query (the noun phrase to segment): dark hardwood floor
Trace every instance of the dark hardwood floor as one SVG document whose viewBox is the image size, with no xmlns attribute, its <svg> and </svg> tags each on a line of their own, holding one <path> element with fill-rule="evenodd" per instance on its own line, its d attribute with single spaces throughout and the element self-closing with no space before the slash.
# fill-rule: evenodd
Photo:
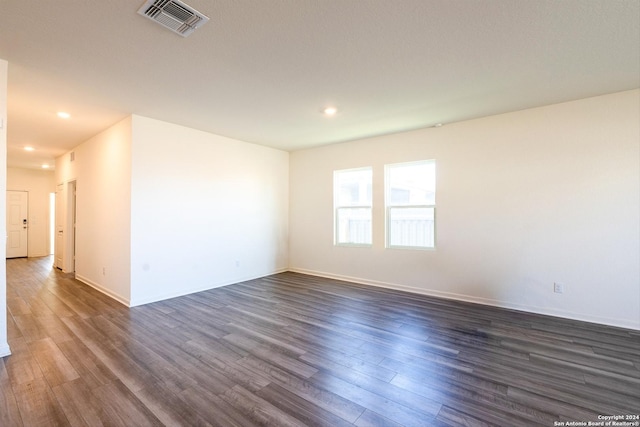
<svg viewBox="0 0 640 427">
<path fill-rule="evenodd" d="M 290 273 L 286 273 L 130 309 L 51 268 L 51 258 L 7 260 L 8 333 L 13 355 L 0 359 L 0 426 L 72 425 L 77 426 L 299 426 L 303 425 L 344 426 L 555 426 L 568 421 L 598 421 L 600 416 L 640 414 L 640 333 L 633 331 L 492 308 Z"/>
</svg>

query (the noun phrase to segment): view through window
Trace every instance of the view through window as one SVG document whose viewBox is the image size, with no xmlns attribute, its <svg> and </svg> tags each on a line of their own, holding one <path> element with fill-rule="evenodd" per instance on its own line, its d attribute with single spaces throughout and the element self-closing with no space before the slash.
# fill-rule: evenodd
<svg viewBox="0 0 640 427">
<path fill-rule="evenodd" d="M 365 168 L 334 171 L 335 244 L 340 245 L 371 245 L 372 241 L 372 168 Z"/>
<path fill-rule="evenodd" d="M 430 160 L 423 161 L 385 165 L 386 201 L 386 246 L 390 248 L 435 248 L 435 160 Z"/>
</svg>

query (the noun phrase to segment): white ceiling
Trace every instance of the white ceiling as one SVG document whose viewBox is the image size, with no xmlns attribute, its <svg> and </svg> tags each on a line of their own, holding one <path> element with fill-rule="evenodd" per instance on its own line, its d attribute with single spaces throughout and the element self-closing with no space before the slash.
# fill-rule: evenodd
<svg viewBox="0 0 640 427">
<path fill-rule="evenodd" d="M 9 60 L 8 115 L 8 165 L 18 167 L 38 167 L 132 113 L 285 150 L 291 150 L 485 116 L 640 87 L 640 0 L 189 0 L 185 2 L 210 17 L 210 21 L 186 39 L 135 13 L 145 0 L 0 0 L 0 58 Z M 337 105 L 339 113 L 331 119 L 319 112 L 326 105 Z M 60 120 L 54 114 L 61 109 L 72 114 L 71 120 Z M 33 154 L 23 151 L 25 144 L 37 147 Z"/>
</svg>

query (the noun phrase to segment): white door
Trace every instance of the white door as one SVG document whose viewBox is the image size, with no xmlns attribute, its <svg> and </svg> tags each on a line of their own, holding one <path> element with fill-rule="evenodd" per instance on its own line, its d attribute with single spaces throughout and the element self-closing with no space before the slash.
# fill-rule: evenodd
<svg viewBox="0 0 640 427">
<path fill-rule="evenodd" d="M 27 257 L 28 227 L 28 192 L 24 191 L 7 191 L 7 232 L 6 255 L 7 258 Z"/>
</svg>

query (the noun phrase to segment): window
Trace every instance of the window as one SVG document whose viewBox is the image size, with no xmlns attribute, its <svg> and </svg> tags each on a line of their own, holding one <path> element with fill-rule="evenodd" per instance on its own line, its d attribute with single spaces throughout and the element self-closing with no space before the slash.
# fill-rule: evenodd
<svg viewBox="0 0 640 427">
<path fill-rule="evenodd" d="M 335 233 L 334 244 L 339 245 L 371 245 L 372 241 L 372 168 L 334 171 L 334 197 Z"/>
<path fill-rule="evenodd" d="M 428 160 L 415 162 L 385 165 L 386 201 L 386 247 L 391 248 L 435 248 L 435 160 Z"/>
</svg>

